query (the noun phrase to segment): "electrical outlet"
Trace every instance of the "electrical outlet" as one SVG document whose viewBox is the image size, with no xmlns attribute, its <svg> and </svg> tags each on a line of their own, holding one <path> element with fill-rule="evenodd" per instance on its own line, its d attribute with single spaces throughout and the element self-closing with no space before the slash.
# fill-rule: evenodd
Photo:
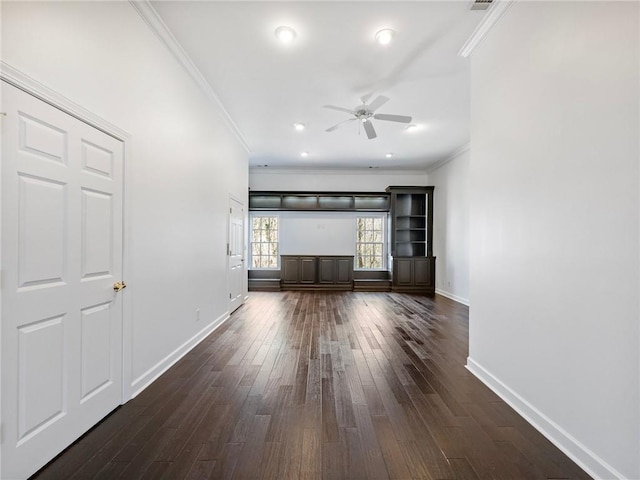
<svg viewBox="0 0 640 480">
<path fill-rule="evenodd" d="M 196 312 L 196 321 L 200 321 L 200 309 L 197 309 Z"/>
</svg>

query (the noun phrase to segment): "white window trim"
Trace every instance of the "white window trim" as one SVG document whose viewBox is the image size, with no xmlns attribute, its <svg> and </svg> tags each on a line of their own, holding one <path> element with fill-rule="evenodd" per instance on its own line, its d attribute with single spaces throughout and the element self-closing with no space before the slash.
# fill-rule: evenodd
<svg viewBox="0 0 640 480">
<path fill-rule="evenodd" d="M 280 237 L 281 229 L 281 220 L 279 214 L 271 214 L 266 212 L 258 213 L 251 212 L 249 220 L 249 257 L 249 270 L 262 270 L 266 271 L 271 270 L 280 270 L 280 249 L 281 241 Z M 277 243 L 278 247 L 278 252 L 276 260 L 276 267 L 253 267 L 253 219 L 256 218 L 276 218 L 278 225 L 278 239 Z"/>
<path fill-rule="evenodd" d="M 358 212 L 354 219 L 354 232 L 356 236 L 356 241 L 354 245 L 355 252 L 354 261 L 354 271 L 384 271 L 388 270 L 388 246 L 389 240 L 387 235 L 388 225 L 388 213 Z M 357 222 L 358 218 L 380 218 L 382 221 L 382 266 L 379 268 L 358 268 L 357 265 Z"/>
</svg>

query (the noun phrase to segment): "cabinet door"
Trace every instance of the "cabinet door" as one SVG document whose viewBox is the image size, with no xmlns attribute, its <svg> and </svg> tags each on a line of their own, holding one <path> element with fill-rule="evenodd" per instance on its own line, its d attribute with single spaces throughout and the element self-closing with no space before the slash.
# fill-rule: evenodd
<svg viewBox="0 0 640 480">
<path fill-rule="evenodd" d="M 298 257 L 282 257 L 282 263 L 281 267 L 282 275 L 282 282 L 286 284 L 294 284 L 299 282 L 300 262 Z"/>
<path fill-rule="evenodd" d="M 414 259 L 414 281 L 416 286 L 424 286 L 429 287 L 432 283 L 433 274 L 432 276 L 431 260 L 430 258 L 422 257 L 418 257 Z"/>
<path fill-rule="evenodd" d="M 319 258 L 318 262 L 319 278 L 319 283 L 324 284 L 331 284 L 335 283 L 336 273 L 336 259 L 332 258 Z"/>
<path fill-rule="evenodd" d="M 300 272 L 299 283 L 308 284 L 312 284 L 316 282 L 316 257 L 300 257 Z"/>
<path fill-rule="evenodd" d="M 338 258 L 335 263 L 336 265 L 336 270 L 335 283 L 340 284 L 348 284 L 352 282 L 353 262 L 353 258 Z"/>
<path fill-rule="evenodd" d="M 413 276 L 416 286 L 425 287 L 429 290 L 435 290 L 436 266 L 436 259 L 433 257 L 419 257 L 414 260 L 413 272 Z"/>
<path fill-rule="evenodd" d="M 394 284 L 401 286 L 413 286 L 413 258 L 398 258 L 394 260 Z"/>
</svg>

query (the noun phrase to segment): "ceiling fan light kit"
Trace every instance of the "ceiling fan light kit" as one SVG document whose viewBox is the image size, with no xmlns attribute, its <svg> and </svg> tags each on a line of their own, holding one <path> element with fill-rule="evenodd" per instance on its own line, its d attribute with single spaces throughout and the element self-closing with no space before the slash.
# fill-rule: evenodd
<svg viewBox="0 0 640 480">
<path fill-rule="evenodd" d="M 275 34 L 278 39 L 283 43 L 287 44 L 291 43 L 295 40 L 296 36 L 296 31 L 292 27 L 286 26 L 280 26 L 275 30 Z"/>
<path fill-rule="evenodd" d="M 385 29 L 380 30 L 375 34 L 375 38 L 377 42 L 381 45 L 387 45 L 392 42 L 394 35 L 395 37 L 395 31 L 391 29 L 387 28 Z"/>
</svg>

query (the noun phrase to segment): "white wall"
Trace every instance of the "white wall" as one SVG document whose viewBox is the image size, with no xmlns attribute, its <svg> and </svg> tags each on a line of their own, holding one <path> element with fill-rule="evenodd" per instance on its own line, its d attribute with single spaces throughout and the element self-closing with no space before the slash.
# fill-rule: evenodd
<svg viewBox="0 0 640 480">
<path fill-rule="evenodd" d="M 317 212 L 310 213 L 306 212 L 280 212 L 280 254 L 285 255 L 355 255 L 355 215 L 351 213 Z"/>
<path fill-rule="evenodd" d="M 469 301 L 469 183 L 470 151 L 466 149 L 436 169 L 429 172 L 429 184 L 434 186 L 434 218 L 433 241 L 434 254 L 436 258 L 436 292 L 468 305 Z"/>
<path fill-rule="evenodd" d="M 470 367 L 551 436 L 559 445 L 598 478 L 640 478 L 639 263 L 639 4 L 635 2 L 531 2 L 517 1 L 491 31 L 472 58 L 471 190 L 471 268 Z"/>
<path fill-rule="evenodd" d="M 226 315 L 228 301 L 226 243 L 229 193 L 246 201 L 248 170 L 246 153 L 201 92 L 128 2 L 70 2 L 20 3 L 2 2 L 2 60 L 131 134 L 131 184 L 132 197 L 126 200 L 132 209 L 132 238 L 131 253 L 133 272 L 125 280 L 129 286 L 127 294 L 133 297 L 133 381 L 136 388 L 144 385 L 169 354 L 212 322 Z M 196 323 L 196 309 L 200 309 L 201 319 Z"/>
<path fill-rule="evenodd" d="M 366 192 L 383 192 L 387 186 L 406 185 L 424 186 L 429 185 L 427 172 L 398 172 L 374 169 L 334 171 L 324 170 L 294 170 L 257 168 L 251 170 L 249 174 L 249 186 L 251 190 L 258 191 L 280 190 L 301 191 L 343 191 Z"/>
<path fill-rule="evenodd" d="M 279 217 L 279 255 L 356 255 L 356 218 L 360 216 L 382 216 L 386 218 L 386 213 L 376 212 L 300 212 L 276 211 L 272 212 L 260 211 L 256 215 L 271 215 Z"/>
</svg>

